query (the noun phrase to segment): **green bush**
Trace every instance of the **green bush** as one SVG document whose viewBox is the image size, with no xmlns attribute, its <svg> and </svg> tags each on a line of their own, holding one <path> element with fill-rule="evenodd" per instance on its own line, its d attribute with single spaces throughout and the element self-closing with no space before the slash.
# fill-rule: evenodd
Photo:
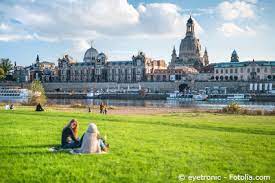
<svg viewBox="0 0 275 183">
<path fill-rule="evenodd" d="M 30 97 L 29 104 L 32 105 L 37 105 L 39 103 L 43 105 L 47 102 L 47 101 L 44 88 L 41 82 L 37 80 L 34 80 L 31 85 L 31 99 Z"/>
<path fill-rule="evenodd" d="M 234 102 L 233 102 L 229 104 L 221 110 L 225 113 L 234 113 L 232 114 L 240 113 L 242 110 L 242 108 L 240 107 L 238 103 Z"/>
</svg>

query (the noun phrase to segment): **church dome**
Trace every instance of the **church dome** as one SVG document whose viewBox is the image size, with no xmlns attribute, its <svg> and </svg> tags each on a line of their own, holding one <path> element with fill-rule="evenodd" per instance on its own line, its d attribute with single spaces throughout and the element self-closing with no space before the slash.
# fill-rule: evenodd
<svg viewBox="0 0 275 183">
<path fill-rule="evenodd" d="M 102 52 L 98 54 L 97 59 L 103 59 L 107 60 L 107 57 L 105 53 Z"/>
<path fill-rule="evenodd" d="M 84 59 L 83 58 L 84 62 L 91 62 L 96 60 L 94 59 L 96 59 L 98 55 L 98 51 L 94 48 L 92 46 L 91 44 L 91 48 L 90 48 L 85 52 Z"/>
<path fill-rule="evenodd" d="M 232 53 L 231 58 L 231 62 L 239 62 L 239 57 L 235 49 Z"/>
</svg>

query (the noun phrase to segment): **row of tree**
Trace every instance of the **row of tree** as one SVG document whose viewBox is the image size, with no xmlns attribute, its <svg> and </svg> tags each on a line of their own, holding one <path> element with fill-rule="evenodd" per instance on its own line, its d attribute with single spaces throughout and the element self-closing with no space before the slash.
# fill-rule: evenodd
<svg viewBox="0 0 275 183">
<path fill-rule="evenodd" d="M 11 69 L 12 71 L 13 66 L 12 62 L 8 59 L 6 59 L 2 58 L 0 61 L 0 80 L 4 79 L 9 72 Z"/>
</svg>

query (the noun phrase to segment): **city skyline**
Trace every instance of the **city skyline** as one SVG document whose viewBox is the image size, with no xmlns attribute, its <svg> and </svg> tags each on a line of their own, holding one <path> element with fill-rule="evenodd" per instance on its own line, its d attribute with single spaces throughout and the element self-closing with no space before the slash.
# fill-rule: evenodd
<svg viewBox="0 0 275 183">
<path fill-rule="evenodd" d="M 274 4 L 270 1 L 244 0 L 222 1 L 213 0 L 205 2 L 195 1 L 160 1 L 151 0 L 146 2 L 130 0 L 122 0 L 118 1 L 108 0 L 81 1 L 73 0 L 69 1 L 58 0 L 50 3 L 32 0 L 4 1 L 0 2 L 0 57 L 9 58 L 21 65 L 28 65 L 34 62 L 38 53 L 42 60 L 56 62 L 58 58 L 67 53 L 81 63 L 86 49 L 90 47 L 90 41 L 94 39 L 94 47 L 105 52 L 110 60 L 131 60 L 132 55 L 141 50 L 154 59 L 165 59 L 167 63 L 170 62 L 173 47 L 178 48 L 181 40 L 185 35 L 185 23 L 191 13 L 195 23 L 196 35 L 200 40 L 203 49 L 207 47 L 210 63 L 229 61 L 232 51 L 236 48 L 241 60 L 275 60 L 275 45 L 270 43 L 275 42 L 272 31 L 274 24 L 272 20 Z"/>
</svg>

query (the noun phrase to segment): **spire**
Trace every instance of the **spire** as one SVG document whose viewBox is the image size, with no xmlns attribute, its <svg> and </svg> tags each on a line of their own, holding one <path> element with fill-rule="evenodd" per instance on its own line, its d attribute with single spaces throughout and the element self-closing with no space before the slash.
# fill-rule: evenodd
<svg viewBox="0 0 275 183">
<path fill-rule="evenodd" d="M 173 54 L 176 54 L 176 50 L 174 45 L 173 50 Z"/>
<path fill-rule="evenodd" d="M 205 46 L 205 49 L 204 54 L 208 55 L 207 48 Z"/>
<path fill-rule="evenodd" d="M 94 41 L 94 40 L 91 40 L 90 43 L 92 49 Z"/>
<path fill-rule="evenodd" d="M 40 59 L 39 60 L 39 55 L 37 53 L 36 63 L 39 63 Z"/>
<path fill-rule="evenodd" d="M 172 56 L 171 62 L 174 63 L 175 62 L 177 58 L 177 55 L 176 50 L 174 45 L 173 49 L 171 57 Z"/>
<path fill-rule="evenodd" d="M 203 57 L 203 62 L 205 66 L 208 65 L 209 65 L 209 61 L 208 54 L 206 47 L 205 48 L 205 49 Z"/>
</svg>

